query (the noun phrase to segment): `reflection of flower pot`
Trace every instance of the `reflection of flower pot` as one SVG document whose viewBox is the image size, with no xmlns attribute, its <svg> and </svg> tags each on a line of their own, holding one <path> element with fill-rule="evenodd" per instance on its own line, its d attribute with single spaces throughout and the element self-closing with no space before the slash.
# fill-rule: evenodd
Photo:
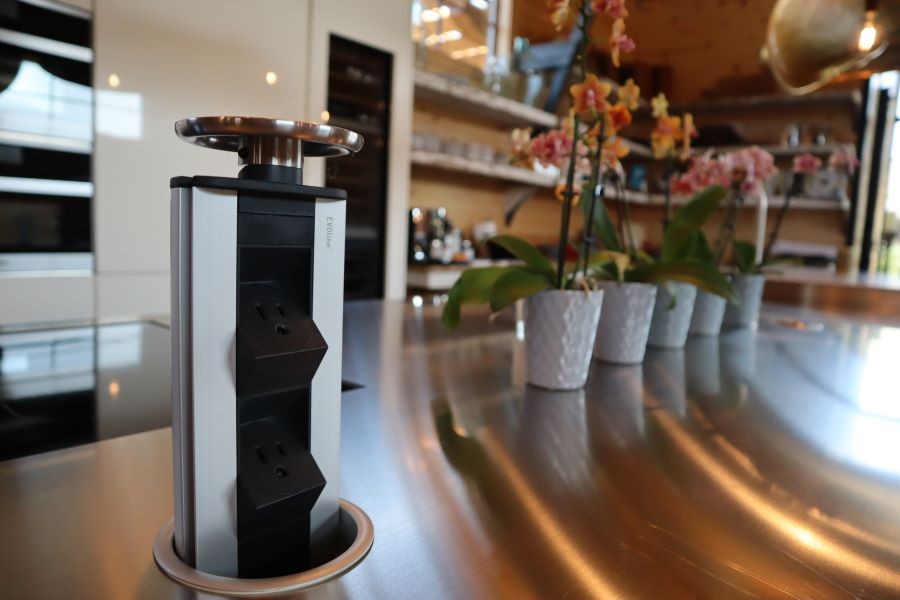
<svg viewBox="0 0 900 600">
<path fill-rule="evenodd" d="M 655 285 L 644 283 L 622 283 L 604 280 L 597 285 L 604 291 L 603 309 L 594 346 L 594 358 L 602 361 L 621 364 L 637 364 L 643 362 L 657 290 Z"/>
<path fill-rule="evenodd" d="M 644 434 L 644 395 L 643 374 L 642 365 L 617 365 L 596 363 L 593 368 L 593 375 L 587 390 L 589 399 L 585 409 L 596 413 L 588 416 L 602 422 L 588 423 L 589 431 L 593 428 L 602 428 L 603 434 L 599 436 L 596 442 L 602 445 L 611 441 L 622 448 L 640 442 Z M 606 298 L 604 298 L 604 317 L 606 308 Z"/>
<path fill-rule="evenodd" d="M 653 349 L 648 352 L 643 367 L 643 377 L 646 396 L 646 401 L 648 408 L 665 408 L 683 417 L 686 412 L 685 354 L 683 350 L 660 349 Z"/>
<path fill-rule="evenodd" d="M 665 286 L 659 286 L 655 302 L 648 341 L 648 345 L 656 347 L 673 348 L 683 348 L 686 342 L 697 289 L 694 285 L 677 282 L 673 282 L 668 285 L 674 292 L 675 305 L 671 307 L 673 298 Z"/>
<path fill-rule="evenodd" d="M 687 343 L 685 349 L 686 375 L 687 389 L 689 394 L 694 395 L 716 397 L 721 393 L 721 379 L 719 353 L 719 336 L 714 336 L 692 337 Z"/>
<path fill-rule="evenodd" d="M 547 290 L 527 298 L 525 337 L 527 383 L 541 387 L 558 390 L 577 389 L 585 385 L 591 357 L 591 348 L 595 337 L 603 299 L 603 290 L 589 292 L 564 290 Z"/>
<path fill-rule="evenodd" d="M 756 371 L 756 331 L 746 330 L 731 331 L 727 335 L 723 334 L 720 340 L 720 356 L 723 374 L 727 377 L 744 381 L 753 381 Z"/>
<path fill-rule="evenodd" d="M 689 330 L 690 334 L 705 336 L 714 336 L 719 335 L 722 325 L 727 303 L 724 297 L 702 290 L 698 290 L 691 319 Z"/>
<path fill-rule="evenodd" d="M 736 274 L 732 278 L 737 294 L 741 301 L 741 304 L 728 304 L 724 318 L 724 326 L 730 328 L 756 328 L 758 321 L 765 281 L 765 276 L 761 274 Z"/>
</svg>

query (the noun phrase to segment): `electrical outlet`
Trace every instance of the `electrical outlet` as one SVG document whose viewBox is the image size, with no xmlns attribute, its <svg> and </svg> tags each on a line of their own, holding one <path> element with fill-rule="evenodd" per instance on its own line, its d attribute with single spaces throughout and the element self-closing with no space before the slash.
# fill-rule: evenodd
<svg viewBox="0 0 900 600">
<path fill-rule="evenodd" d="M 325 481 L 309 451 L 302 444 L 290 426 L 271 419 L 259 419 L 240 427 L 239 483 L 254 510 L 258 511 L 282 502 L 288 502 L 292 514 L 308 513 L 317 500 Z"/>
<path fill-rule="evenodd" d="M 238 394 L 242 396 L 266 393 L 271 391 L 303 387 L 308 386 L 327 350 L 327 345 L 315 324 L 308 316 L 308 311 L 303 301 L 285 281 L 242 283 L 239 291 L 238 354 Z"/>
</svg>

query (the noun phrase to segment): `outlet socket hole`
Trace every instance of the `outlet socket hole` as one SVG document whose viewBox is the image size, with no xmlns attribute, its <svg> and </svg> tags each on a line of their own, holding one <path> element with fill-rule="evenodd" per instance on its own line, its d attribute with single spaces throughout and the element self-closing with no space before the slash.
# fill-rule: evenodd
<svg viewBox="0 0 900 600">
<path fill-rule="evenodd" d="M 262 320 L 266 320 L 266 317 L 261 305 L 262 304 L 256 303 L 255 306 L 256 311 L 259 316 Z"/>
<path fill-rule="evenodd" d="M 278 466 L 275 470 L 276 477 L 279 479 L 282 479 L 288 476 L 288 472 L 284 467 L 280 466 Z"/>
<path fill-rule="evenodd" d="M 276 334 L 277 333 L 280 335 L 287 335 L 289 332 L 288 328 L 285 325 L 279 324 L 275 327 Z"/>
<path fill-rule="evenodd" d="M 287 316 L 282 304 L 278 303 L 280 304 L 275 305 L 278 312 L 281 317 L 285 317 Z"/>
<path fill-rule="evenodd" d="M 283 447 L 280 441 L 279 441 L 275 443 L 275 446 L 280 456 L 285 456 L 285 452 Z"/>
<path fill-rule="evenodd" d="M 262 463 L 266 463 L 267 461 L 264 453 L 261 447 L 262 446 L 256 445 L 255 448 L 256 453 L 259 459 Z"/>
</svg>

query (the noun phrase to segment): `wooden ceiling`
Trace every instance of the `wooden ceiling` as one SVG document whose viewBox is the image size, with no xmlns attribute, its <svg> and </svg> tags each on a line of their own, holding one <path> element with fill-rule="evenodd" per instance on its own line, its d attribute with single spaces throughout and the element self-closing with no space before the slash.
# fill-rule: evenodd
<svg viewBox="0 0 900 600">
<path fill-rule="evenodd" d="M 630 0 L 629 5 L 628 33 L 637 41 L 637 50 L 623 58 L 624 65 L 638 63 L 669 66 L 671 74 L 668 92 L 674 101 L 688 102 L 706 97 L 775 92 L 775 83 L 759 58 L 769 16 L 776 0 Z M 553 40 L 559 36 L 547 18 L 546 0 L 513 0 L 513 35 L 527 37 L 534 43 Z M 608 20 L 599 20 L 593 34 L 603 37 L 608 35 Z"/>
</svg>

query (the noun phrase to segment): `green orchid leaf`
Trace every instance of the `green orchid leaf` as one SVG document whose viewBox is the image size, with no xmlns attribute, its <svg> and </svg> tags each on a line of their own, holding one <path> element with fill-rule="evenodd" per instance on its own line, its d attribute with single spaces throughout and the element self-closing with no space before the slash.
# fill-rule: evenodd
<svg viewBox="0 0 900 600">
<path fill-rule="evenodd" d="M 636 250 L 636 256 L 639 262 L 643 264 L 652 264 L 656 262 L 656 259 L 649 254 L 641 250 Z"/>
<path fill-rule="evenodd" d="M 510 267 L 494 284 L 490 292 L 490 306 L 493 311 L 499 311 L 520 299 L 526 298 L 541 291 L 554 287 L 553 279 L 544 274 L 538 273 L 524 267 Z"/>
<path fill-rule="evenodd" d="M 757 271 L 756 258 L 756 245 L 747 241 L 741 241 L 737 240 L 733 242 L 734 264 L 741 273 L 753 273 Z"/>
<path fill-rule="evenodd" d="M 699 231 L 708 218 L 716 211 L 726 194 L 725 188 L 718 186 L 712 186 L 698 193 L 687 203 L 676 212 L 665 233 L 662 244 L 661 253 L 661 260 L 665 261 L 680 258 L 685 258 L 683 247 L 695 232 Z"/>
<path fill-rule="evenodd" d="M 547 276 L 552 279 L 556 277 L 556 271 L 549 260 L 540 250 L 530 243 L 518 237 L 509 235 L 501 235 L 490 238 L 489 242 L 499 246 L 510 252 L 517 258 L 521 260 L 533 271 Z"/>
<path fill-rule="evenodd" d="M 726 276 L 719 272 L 716 266 L 692 260 L 675 260 L 665 262 L 661 261 L 653 264 L 635 268 L 628 272 L 628 281 L 634 281 L 661 284 L 671 281 L 677 281 L 692 284 L 703 290 L 723 297 L 732 302 L 738 302 L 738 298 L 735 288 Z"/>
<path fill-rule="evenodd" d="M 608 280 L 624 281 L 625 274 L 632 262 L 632 258 L 626 253 L 603 250 L 590 255 L 588 262 L 588 269 L 597 272 L 601 279 Z"/>
<path fill-rule="evenodd" d="M 489 302 L 491 289 L 499 278 L 514 267 L 487 267 L 466 270 L 455 283 L 448 293 L 448 298 L 442 313 L 442 323 L 445 328 L 452 330 L 458 327 L 461 314 L 461 306 L 465 304 L 483 304 Z"/>
<path fill-rule="evenodd" d="M 685 243 L 677 253 L 676 259 L 690 259 L 712 264 L 716 262 L 716 256 L 710 245 L 706 236 L 702 231 L 698 230 L 689 235 Z"/>
<path fill-rule="evenodd" d="M 593 219 L 594 226 L 593 233 L 597 238 L 604 249 L 619 252 L 623 251 L 623 245 L 618 238 L 615 225 L 614 225 L 602 197 L 599 197 L 595 203 Z M 590 186 L 585 186 L 581 196 L 580 206 L 586 222 L 591 218 L 589 217 L 591 193 Z"/>
</svg>

